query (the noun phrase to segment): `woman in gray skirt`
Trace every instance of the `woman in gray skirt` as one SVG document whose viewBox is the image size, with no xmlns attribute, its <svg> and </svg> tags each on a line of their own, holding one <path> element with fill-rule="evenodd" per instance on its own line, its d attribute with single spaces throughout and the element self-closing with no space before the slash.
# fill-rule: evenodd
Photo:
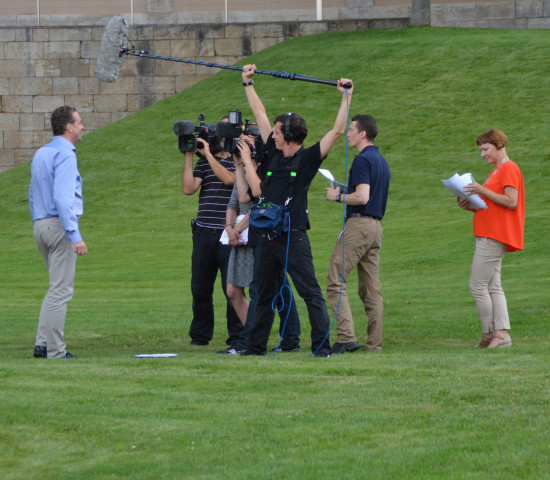
<svg viewBox="0 0 550 480">
<path fill-rule="evenodd" d="M 251 152 L 247 141 L 239 141 L 239 152 L 234 154 L 236 170 L 236 176 L 231 197 L 227 207 L 225 228 L 228 236 L 228 243 L 232 246 L 228 265 L 227 278 L 227 294 L 244 326 L 246 322 L 249 304 L 245 294 L 245 288 L 249 287 L 253 278 L 254 266 L 254 247 L 262 241 L 252 232 L 248 236 L 249 210 L 253 206 L 255 199 L 251 197 L 248 183 L 245 177 L 245 170 L 241 155 L 248 155 L 251 159 Z"/>
</svg>

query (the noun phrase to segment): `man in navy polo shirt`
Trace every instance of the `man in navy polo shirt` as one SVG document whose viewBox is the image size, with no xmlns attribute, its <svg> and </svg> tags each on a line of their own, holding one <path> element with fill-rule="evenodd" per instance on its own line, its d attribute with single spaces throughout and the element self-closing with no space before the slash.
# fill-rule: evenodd
<svg viewBox="0 0 550 480">
<path fill-rule="evenodd" d="M 333 353 L 340 354 L 357 350 L 359 345 L 354 329 L 354 324 L 345 287 L 347 278 L 353 268 L 357 265 L 358 279 L 358 293 L 363 302 L 368 319 L 368 340 L 365 346 L 366 350 L 382 350 L 383 302 L 379 278 L 380 252 L 382 241 L 382 226 L 381 221 L 385 213 L 390 181 L 390 170 L 387 162 L 373 142 L 378 132 L 376 120 L 371 115 L 356 115 L 352 120 L 348 133 L 348 144 L 361 152 L 355 157 L 350 170 L 347 192 L 343 192 L 338 188 L 326 188 L 326 200 L 346 203 L 346 218 L 345 227 L 334 248 L 330 262 L 326 288 L 328 300 L 333 311 L 337 313 L 337 341 L 333 346 Z"/>
</svg>

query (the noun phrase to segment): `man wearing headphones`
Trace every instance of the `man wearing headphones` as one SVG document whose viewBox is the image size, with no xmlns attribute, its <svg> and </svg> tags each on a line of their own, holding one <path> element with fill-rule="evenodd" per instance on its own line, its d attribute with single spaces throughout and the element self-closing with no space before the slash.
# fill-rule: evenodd
<svg viewBox="0 0 550 480">
<path fill-rule="evenodd" d="M 302 147 L 307 134 L 306 122 L 302 117 L 294 113 L 278 115 L 272 128 L 265 109 L 254 88 L 253 77 L 256 71 L 255 65 L 250 64 L 243 67 L 242 79 L 248 101 L 268 153 L 268 174 L 262 184 L 263 201 L 279 205 L 287 204 L 290 209 L 290 231 L 279 236 L 264 235 L 260 256 L 258 304 L 256 310 L 256 324 L 250 334 L 245 355 L 266 355 L 267 345 L 274 318 L 272 303 L 277 294 L 277 279 L 286 266 L 297 292 L 306 302 L 311 328 L 312 350 L 317 357 L 330 357 L 331 351 L 328 335 L 330 322 L 322 291 L 316 279 L 311 250 L 306 230 L 310 228 L 307 210 L 307 195 L 310 184 L 322 162 L 345 131 L 348 108 L 353 89 L 350 79 L 341 78 L 336 88 L 342 93 L 342 101 L 333 127 L 320 141 L 308 148 Z"/>
</svg>

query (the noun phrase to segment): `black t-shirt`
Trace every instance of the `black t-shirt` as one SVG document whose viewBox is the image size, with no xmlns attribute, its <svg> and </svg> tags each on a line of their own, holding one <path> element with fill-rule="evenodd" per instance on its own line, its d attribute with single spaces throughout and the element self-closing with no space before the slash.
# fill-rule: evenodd
<svg viewBox="0 0 550 480">
<path fill-rule="evenodd" d="M 319 142 L 308 148 L 302 148 L 294 155 L 290 157 L 283 157 L 282 152 L 276 149 L 274 140 L 271 135 L 265 146 L 268 152 L 268 169 L 271 173 L 268 180 L 264 179 L 262 183 L 262 190 L 265 201 L 280 205 L 284 205 L 289 195 L 290 189 L 290 175 L 294 168 L 296 175 L 296 180 L 293 187 L 292 198 L 288 205 L 291 211 L 291 229 L 305 230 L 310 228 L 308 216 L 308 207 L 307 194 L 312 180 L 315 176 L 322 162 Z M 296 170 L 295 161 L 300 156 L 298 169 Z"/>
</svg>

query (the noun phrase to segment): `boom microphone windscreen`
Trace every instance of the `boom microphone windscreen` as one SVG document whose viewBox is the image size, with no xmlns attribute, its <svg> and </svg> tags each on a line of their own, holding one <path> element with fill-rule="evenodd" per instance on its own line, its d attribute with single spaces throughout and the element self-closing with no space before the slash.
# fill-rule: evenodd
<svg viewBox="0 0 550 480">
<path fill-rule="evenodd" d="M 114 82 L 117 80 L 122 64 L 124 60 L 124 56 L 120 56 L 121 48 L 124 44 L 124 40 L 128 35 L 128 26 L 122 16 L 113 16 L 108 22 L 105 28 L 102 38 L 98 55 L 95 73 L 100 80 L 108 82 Z"/>
<path fill-rule="evenodd" d="M 193 122 L 185 120 L 183 121 L 178 121 L 174 124 L 173 129 L 174 133 L 178 136 L 187 135 L 193 135 L 195 130 L 195 126 Z"/>
</svg>

